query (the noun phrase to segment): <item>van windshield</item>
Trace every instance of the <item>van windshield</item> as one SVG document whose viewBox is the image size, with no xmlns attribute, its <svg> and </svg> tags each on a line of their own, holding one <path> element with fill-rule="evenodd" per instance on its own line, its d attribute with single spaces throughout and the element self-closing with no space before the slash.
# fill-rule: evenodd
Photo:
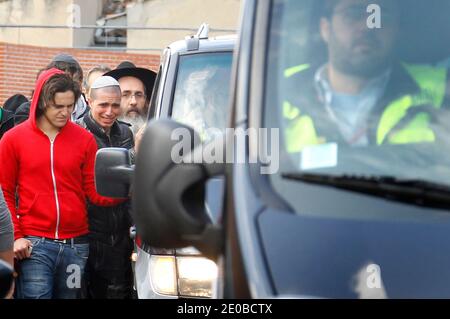
<svg viewBox="0 0 450 319">
<path fill-rule="evenodd" d="M 192 127 L 197 131 L 204 142 L 211 140 L 215 135 L 224 132 L 228 115 L 227 111 L 229 102 L 230 79 L 232 59 L 232 52 L 192 54 L 180 57 L 172 110 L 172 118 L 180 122 Z"/>
<path fill-rule="evenodd" d="M 424 181 L 450 187 L 450 113 L 449 94 L 450 42 L 447 37 L 450 32 L 450 0 L 273 0 L 267 66 L 264 117 L 265 127 L 279 129 L 280 141 L 280 166 L 278 174 L 316 174 L 336 176 L 388 177 L 403 180 Z"/>
</svg>

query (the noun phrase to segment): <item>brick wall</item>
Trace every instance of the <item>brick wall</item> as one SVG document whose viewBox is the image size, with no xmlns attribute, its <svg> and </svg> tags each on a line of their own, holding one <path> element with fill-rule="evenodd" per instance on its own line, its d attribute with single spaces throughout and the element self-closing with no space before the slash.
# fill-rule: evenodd
<svg viewBox="0 0 450 319">
<path fill-rule="evenodd" d="M 56 54 L 64 52 L 70 54 L 76 58 L 82 67 L 85 75 L 89 69 L 98 64 L 105 64 L 113 69 L 122 61 L 127 60 L 132 61 L 137 67 L 145 67 L 157 71 L 160 59 L 159 55 L 139 54 L 135 54 L 120 52 L 101 51 L 70 49 L 63 49 L 11 44 L 0 42 L 0 107 L 6 99 L 15 94 L 20 93 L 29 98 L 34 86 L 35 81 L 38 71 L 46 66 Z"/>
</svg>

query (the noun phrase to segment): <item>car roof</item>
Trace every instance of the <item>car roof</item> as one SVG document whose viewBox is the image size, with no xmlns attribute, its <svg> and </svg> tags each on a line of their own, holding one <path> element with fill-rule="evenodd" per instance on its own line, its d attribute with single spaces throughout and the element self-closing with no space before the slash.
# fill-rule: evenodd
<svg viewBox="0 0 450 319">
<path fill-rule="evenodd" d="M 221 36 L 209 38 L 199 38 L 195 36 L 188 37 L 184 40 L 180 40 L 172 43 L 168 46 L 168 48 L 172 54 L 176 53 L 181 54 L 185 53 L 204 52 L 216 51 L 233 50 L 237 39 L 237 35 L 229 35 L 225 36 Z"/>
</svg>

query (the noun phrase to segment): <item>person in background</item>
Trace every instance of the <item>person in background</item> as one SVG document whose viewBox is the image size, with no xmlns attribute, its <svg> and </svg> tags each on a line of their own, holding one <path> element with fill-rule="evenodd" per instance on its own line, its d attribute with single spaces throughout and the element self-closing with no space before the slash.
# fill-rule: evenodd
<svg viewBox="0 0 450 319">
<path fill-rule="evenodd" d="M 84 80 L 83 85 L 84 89 L 84 93 L 88 98 L 90 93 L 91 92 L 89 92 L 92 85 L 95 80 L 111 70 L 111 68 L 106 65 L 101 64 L 94 67 L 88 71 L 87 75 Z"/>
<path fill-rule="evenodd" d="M 14 238 L 13 233 L 13 228 L 10 214 L 4 198 L 2 191 L 0 187 L 0 259 L 1 259 L 7 262 L 13 267 L 14 252 L 13 251 Z"/>
<path fill-rule="evenodd" d="M 0 259 L 8 263 L 12 268 L 14 265 L 14 249 L 13 251 L 14 243 L 14 235 L 12 222 L 10 213 L 6 204 L 1 187 L 0 190 Z M 13 287 L 11 287 L 11 293 L 7 294 L 6 298 L 12 297 Z"/>
<path fill-rule="evenodd" d="M 120 120 L 130 123 L 134 134 L 136 134 L 142 126 L 146 123 L 148 114 L 149 102 L 152 93 L 154 82 L 157 74 L 149 69 L 136 67 L 134 64 L 128 61 L 123 61 L 116 69 L 104 74 L 115 78 L 120 84 L 122 95 L 121 105 L 122 113 Z"/>
<path fill-rule="evenodd" d="M 14 127 L 14 111 L 17 106 L 25 100 L 26 102 L 26 98 L 22 95 L 18 94 L 11 97 L 5 101 L 4 105 L 0 109 L 0 140 L 6 131 L 7 131 L 13 127 Z"/>
<path fill-rule="evenodd" d="M 65 72 L 70 75 L 75 82 L 81 87 L 83 82 L 83 71 L 80 65 L 76 59 L 72 56 L 68 54 L 63 53 L 55 56 L 52 60 L 49 65 L 45 69 L 56 68 Z M 71 115 L 71 120 L 75 121 L 81 118 L 89 111 L 89 107 L 85 96 L 82 93 L 77 100 L 73 111 Z"/>
<path fill-rule="evenodd" d="M 24 95 L 20 94 L 15 94 L 6 100 L 3 105 L 3 109 L 13 113 L 14 114 L 17 108 L 22 104 L 28 101 L 28 100 Z"/>
</svg>

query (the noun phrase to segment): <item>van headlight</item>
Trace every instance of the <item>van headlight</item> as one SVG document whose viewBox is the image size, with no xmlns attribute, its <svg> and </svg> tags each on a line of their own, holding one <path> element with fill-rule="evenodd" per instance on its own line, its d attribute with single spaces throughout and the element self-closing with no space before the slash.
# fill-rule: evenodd
<svg viewBox="0 0 450 319">
<path fill-rule="evenodd" d="M 177 296 L 178 295 L 189 297 L 212 298 L 214 295 L 214 291 L 218 275 L 218 269 L 216 263 L 204 257 L 183 257 L 163 256 L 152 255 L 150 261 L 150 276 L 153 287 L 158 294 Z"/>
<path fill-rule="evenodd" d="M 152 255 L 150 259 L 150 276 L 153 287 L 157 293 L 167 295 L 177 295 L 177 287 L 176 272 L 175 257 L 169 256 L 160 256 Z"/>
<path fill-rule="evenodd" d="M 202 257 L 177 257 L 178 282 L 180 295 L 184 296 L 195 297 L 212 298 L 218 274 L 217 265 L 212 260 Z"/>
</svg>

